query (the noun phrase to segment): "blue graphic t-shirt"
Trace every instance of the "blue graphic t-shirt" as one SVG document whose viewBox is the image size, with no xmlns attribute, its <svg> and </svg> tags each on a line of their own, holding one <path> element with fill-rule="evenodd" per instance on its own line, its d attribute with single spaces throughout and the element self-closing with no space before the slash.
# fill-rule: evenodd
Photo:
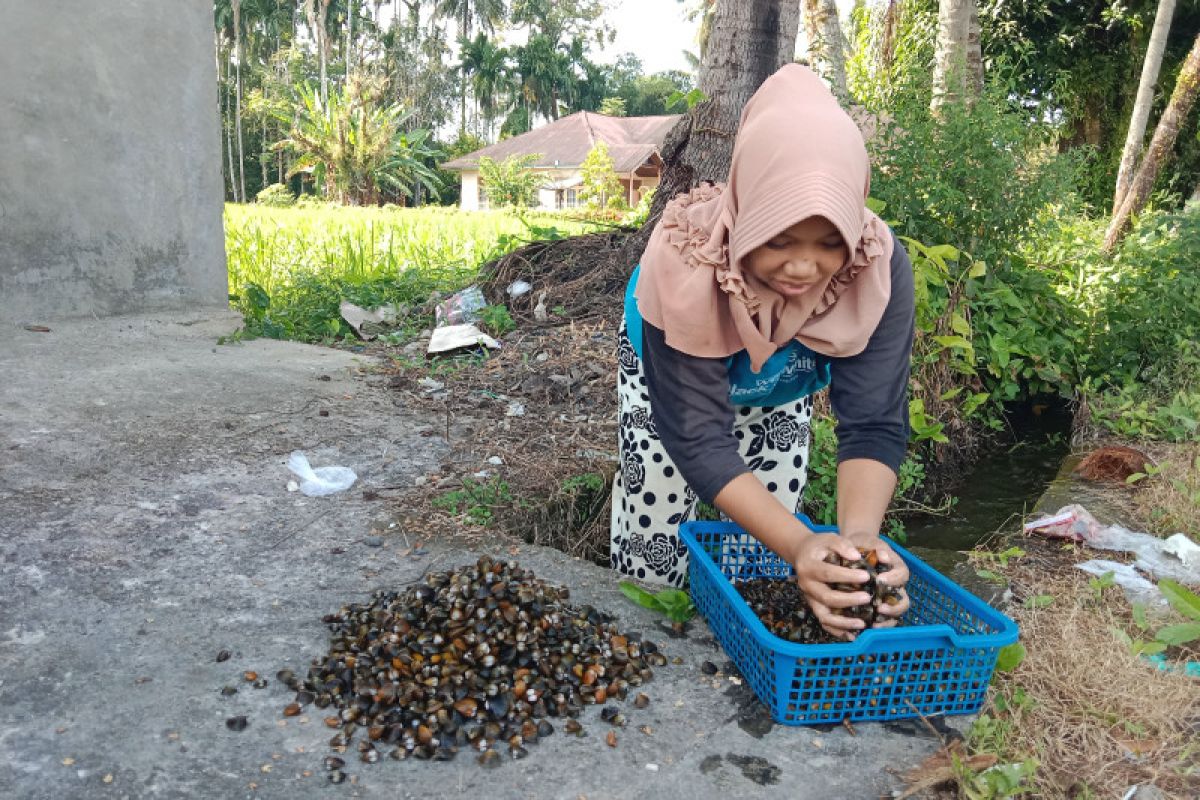
<svg viewBox="0 0 1200 800">
<path fill-rule="evenodd" d="M 828 358 L 813 351 L 797 340 L 793 340 L 770 357 L 757 374 L 752 371 L 748 353 L 743 350 L 726 359 L 730 382 L 729 399 L 733 405 L 768 407 L 778 406 L 818 392 L 830 383 L 831 367 Z M 635 289 L 640 269 L 640 264 L 634 271 L 627 285 L 624 300 L 624 312 L 628 338 L 639 358 L 643 358 L 643 339 L 642 318 L 636 302 Z"/>
</svg>

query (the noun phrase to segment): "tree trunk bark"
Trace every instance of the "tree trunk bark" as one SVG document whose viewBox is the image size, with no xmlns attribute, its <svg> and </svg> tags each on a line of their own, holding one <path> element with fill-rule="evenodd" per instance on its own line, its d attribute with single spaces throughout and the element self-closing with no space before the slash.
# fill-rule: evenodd
<svg viewBox="0 0 1200 800">
<path fill-rule="evenodd" d="M 652 212 L 643 232 L 646 237 L 668 200 L 704 181 L 722 181 L 727 178 L 740 115 L 745 104 L 765 79 L 794 58 L 799 21 L 799 4 L 794 0 L 718 0 L 714 13 L 712 30 L 699 75 L 699 87 L 707 98 L 682 119 L 667 137 L 662 153 L 665 163 L 661 184 L 655 195 Z"/>
<path fill-rule="evenodd" d="M 1116 214 L 1122 204 L 1139 157 L 1141 153 L 1158 77 L 1175 6 L 1177 0 L 1159 0 L 1154 24 L 1141 71 L 1141 75 L 1116 181 L 1112 213 Z"/>
<path fill-rule="evenodd" d="M 235 70 L 236 74 L 235 126 L 237 139 L 238 173 L 241 198 L 244 203 L 246 196 L 245 185 L 244 154 L 242 116 L 242 90 L 241 69 L 243 58 L 242 33 L 240 22 L 240 0 L 232 0 L 231 5 L 232 9 L 236 58 Z"/>
<path fill-rule="evenodd" d="M 221 124 L 221 129 L 220 133 L 224 134 L 227 130 L 228 108 L 227 95 L 221 69 L 222 53 L 220 31 L 214 31 L 215 66 L 218 79 L 218 113 Z M 232 159 L 231 154 L 228 158 L 228 167 L 225 166 L 225 159 L 222 159 L 222 168 L 223 176 L 227 181 L 227 195 L 232 196 L 235 192 L 232 169 Z M 229 148 L 223 140 L 220 145 L 227 156 L 229 153 Z"/>
<path fill-rule="evenodd" d="M 238 193 L 237 176 L 234 160 L 235 149 L 233 135 L 233 126 L 230 118 L 233 92 L 229 85 L 228 65 L 226 65 L 226 75 L 224 83 L 224 112 L 222 116 L 222 124 L 225 134 L 225 147 L 227 159 L 230 189 L 229 195 L 235 203 L 240 202 Z"/>
<path fill-rule="evenodd" d="M 304 0 L 303 8 L 306 19 L 315 39 L 318 53 L 321 98 L 323 104 L 327 104 L 328 94 L 327 61 L 329 53 L 327 22 L 327 14 L 331 0 Z"/>
<path fill-rule="evenodd" d="M 467 128 L 467 106 L 466 102 L 467 88 L 467 80 L 465 70 L 460 73 L 460 136 L 465 136 Z M 470 33 L 470 7 L 464 3 L 462 10 L 462 17 L 459 21 L 460 33 L 460 41 L 466 42 Z"/>
<path fill-rule="evenodd" d="M 264 109 L 262 117 L 260 162 L 261 169 L 262 187 L 265 189 L 269 184 L 269 177 L 268 164 L 270 160 L 269 153 L 267 116 Z"/>
<path fill-rule="evenodd" d="M 1138 169 L 1106 233 L 1104 247 L 1107 252 L 1112 252 L 1128 228 L 1132 215 L 1140 212 L 1149 196 L 1159 172 L 1170 156 L 1180 129 L 1194 105 L 1200 89 L 1200 34 L 1197 34 L 1195 41 L 1181 68 L 1169 103 L 1157 125 L 1144 159 Z"/>
<path fill-rule="evenodd" d="M 931 106 L 935 112 L 945 105 L 968 99 L 970 83 L 970 37 L 973 17 L 977 17 L 975 0 L 939 0 L 938 30 L 933 80 L 933 95 Z"/>
<path fill-rule="evenodd" d="M 810 66 L 829 82 L 833 92 L 843 105 L 849 105 L 849 93 L 846 74 L 846 55 L 847 45 L 840 26 L 837 7 L 834 0 L 803 0 L 803 19 L 805 28 Z"/>
<path fill-rule="evenodd" d="M 899 0 L 888 0 L 887 6 L 884 12 L 882 23 L 881 42 L 879 52 L 879 65 L 883 73 L 887 73 L 891 68 L 894 62 L 897 30 L 899 19 Z"/>
<path fill-rule="evenodd" d="M 981 30 L 977 2 L 971 2 L 966 54 L 968 102 L 972 102 L 982 95 L 984 79 L 984 75 L 981 44 Z"/>
<path fill-rule="evenodd" d="M 355 4 L 354 0 L 348 0 L 347 5 L 347 29 L 346 33 L 344 58 L 345 60 L 346 74 L 348 77 L 352 69 L 354 37 L 353 27 L 355 8 Z"/>
</svg>

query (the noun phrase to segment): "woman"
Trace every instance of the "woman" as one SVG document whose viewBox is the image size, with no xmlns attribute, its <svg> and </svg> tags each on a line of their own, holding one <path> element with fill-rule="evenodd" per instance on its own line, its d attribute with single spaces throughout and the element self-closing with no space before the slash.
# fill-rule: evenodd
<svg viewBox="0 0 1200 800">
<path fill-rule="evenodd" d="M 864 207 L 871 173 L 861 133 L 817 76 L 802 65 L 786 65 L 762 85 L 743 110 L 727 185 L 705 185 L 668 203 L 628 287 L 619 346 L 620 469 L 614 482 L 610 559 L 615 569 L 648 581 L 680 586 L 686 574 L 686 552 L 677 528 L 693 514 L 698 501 L 709 502 L 790 564 L 818 619 L 829 632 L 851 638 L 863 622 L 832 611 L 871 601 L 866 592 L 834 591 L 829 583 L 864 583 L 867 573 L 824 562 L 831 552 L 853 561 L 861 548 L 874 550 L 894 568 L 880 579 L 899 588 L 908 578 L 907 568 L 878 535 L 909 437 L 906 394 L 913 329 L 913 283 L 909 258 L 885 223 Z M 806 479 L 813 394 L 828 385 L 838 427 L 838 536 L 815 535 L 796 519 Z M 894 621 L 909 607 L 907 597 L 881 610 Z"/>
</svg>

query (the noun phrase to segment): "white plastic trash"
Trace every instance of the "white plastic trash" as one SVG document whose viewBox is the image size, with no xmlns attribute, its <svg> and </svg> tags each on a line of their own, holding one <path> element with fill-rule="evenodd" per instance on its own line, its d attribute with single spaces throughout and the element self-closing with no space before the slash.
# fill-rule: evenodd
<svg viewBox="0 0 1200 800">
<path fill-rule="evenodd" d="M 299 489 L 303 495 L 312 497 L 329 495 L 349 489 L 357 479 L 356 473 L 347 467 L 335 466 L 312 468 L 306 456 L 300 451 L 295 451 L 290 454 L 287 466 L 300 480 Z"/>
</svg>

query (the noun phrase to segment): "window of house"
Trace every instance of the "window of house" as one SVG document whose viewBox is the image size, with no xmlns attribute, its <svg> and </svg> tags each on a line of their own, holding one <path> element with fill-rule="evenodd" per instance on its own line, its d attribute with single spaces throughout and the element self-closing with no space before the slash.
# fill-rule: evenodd
<svg viewBox="0 0 1200 800">
<path fill-rule="evenodd" d="M 489 199 L 482 178 L 479 178 L 477 183 L 478 189 L 477 208 L 480 210 L 489 210 L 490 208 Z"/>
<path fill-rule="evenodd" d="M 569 188 L 564 191 L 563 202 L 563 207 L 568 208 L 578 208 L 578 199 L 577 190 L 574 188 Z"/>
</svg>

